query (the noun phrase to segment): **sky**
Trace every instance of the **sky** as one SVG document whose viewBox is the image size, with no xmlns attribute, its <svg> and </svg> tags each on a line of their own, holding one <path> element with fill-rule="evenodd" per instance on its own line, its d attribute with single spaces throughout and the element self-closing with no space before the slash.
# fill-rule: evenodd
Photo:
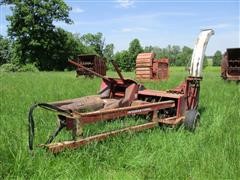
<svg viewBox="0 0 240 180">
<path fill-rule="evenodd" d="M 153 0 L 93 0 L 64 0 L 68 5 L 72 7 L 70 14 L 70 18 L 74 21 L 74 24 L 68 25 L 61 22 L 56 22 L 55 25 L 61 27 L 70 32 L 81 34 L 102 32 L 105 38 L 105 43 L 113 43 L 115 47 L 115 52 L 122 50 L 127 49 L 131 40 L 138 38 L 142 46 L 158 46 L 162 48 L 171 45 L 188 46 L 192 48 L 201 29 L 211 28 L 215 31 L 215 35 L 210 40 L 206 51 L 206 55 L 212 55 L 218 50 L 224 52 L 227 48 L 236 47 L 240 47 L 240 0 Z M 9 6 L 0 6 L 0 33 L 7 37 L 7 27 L 8 23 L 4 17 L 11 14 Z"/>
</svg>

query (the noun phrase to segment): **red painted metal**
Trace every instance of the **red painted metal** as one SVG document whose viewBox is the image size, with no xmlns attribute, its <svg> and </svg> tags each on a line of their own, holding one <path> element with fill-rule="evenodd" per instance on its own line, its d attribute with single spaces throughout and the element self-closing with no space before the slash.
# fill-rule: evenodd
<svg viewBox="0 0 240 180">
<path fill-rule="evenodd" d="M 183 122 L 185 116 L 185 112 L 188 110 L 197 108 L 199 99 L 198 99 L 200 88 L 200 82 L 201 78 L 188 77 L 184 82 L 174 89 L 167 91 L 159 91 L 147 89 L 142 85 L 130 79 L 124 79 L 120 71 L 118 73 L 120 78 L 112 78 L 104 76 L 89 69 L 73 61 L 69 61 L 73 64 L 102 78 L 102 81 L 100 91 L 98 95 L 84 97 L 49 103 L 46 109 L 51 109 L 58 112 L 57 116 L 60 123 L 58 130 L 52 135 L 44 146 L 52 152 L 55 153 L 59 152 L 67 148 L 75 148 L 91 142 L 105 139 L 110 136 L 114 136 L 120 133 L 132 131 L 137 132 L 146 129 L 155 127 L 159 124 L 166 124 L 174 126 L 175 125 Z M 143 124 L 135 126 L 131 126 L 123 129 L 107 132 L 92 136 L 83 138 L 82 136 L 84 127 L 88 124 L 94 123 L 102 121 L 115 120 L 121 117 L 139 115 L 151 115 L 151 121 Z M 65 141 L 61 143 L 57 143 L 49 144 L 63 127 L 72 132 L 72 141 Z"/>
<path fill-rule="evenodd" d="M 94 123 L 97 122 L 102 121 L 109 120 L 126 116 L 130 115 L 143 114 L 147 114 L 150 112 L 157 111 L 161 109 L 170 108 L 175 107 L 175 102 L 170 100 L 168 101 L 161 102 L 142 104 L 144 105 L 133 106 L 118 108 L 107 110 L 98 111 L 94 112 L 84 113 L 74 113 L 74 118 L 78 117 L 81 118 L 81 122 L 84 124 Z"/>
</svg>

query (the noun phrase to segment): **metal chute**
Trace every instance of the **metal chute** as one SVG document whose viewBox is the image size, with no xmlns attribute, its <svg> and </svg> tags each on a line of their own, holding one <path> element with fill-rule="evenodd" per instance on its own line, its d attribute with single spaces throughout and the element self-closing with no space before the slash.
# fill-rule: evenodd
<svg viewBox="0 0 240 180">
<path fill-rule="evenodd" d="M 202 30 L 199 35 L 195 44 L 192 56 L 190 70 L 190 76 L 193 77 L 201 77 L 202 75 L 202 71 L 204 56 L 207 45 L 208 42 L 211 36 L 214 35 L 214 30 L 210 29 L 205 29 L 207 30 Z"/>
</svg>

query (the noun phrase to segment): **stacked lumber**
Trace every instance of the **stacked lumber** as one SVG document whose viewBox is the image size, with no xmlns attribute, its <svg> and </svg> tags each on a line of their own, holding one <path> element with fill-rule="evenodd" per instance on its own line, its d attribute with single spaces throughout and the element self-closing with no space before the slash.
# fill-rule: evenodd
<svg viewBox="0 0 240 180">
<path fill-rule="evenodd" d="M 139 79 L 150 79 L 152 78 L 152 74 L 154 73 L 152 73 L 153 69 L 152 71 L 153 59 L 155 58 L 155 54 L 153 53 L 142 53 L 138 54 L 136 61 L 136 78 Z"/>
</svg>

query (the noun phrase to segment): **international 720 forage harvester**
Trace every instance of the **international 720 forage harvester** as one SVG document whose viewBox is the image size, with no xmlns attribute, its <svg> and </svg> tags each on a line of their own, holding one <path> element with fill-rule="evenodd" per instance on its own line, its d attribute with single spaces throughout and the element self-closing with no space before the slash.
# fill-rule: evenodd
<svg viewBox="0 0 240 180">
<path fill-rule="evenodd" d="M 59 126 L 57 128 L 44 144 L 39 145 L 54 153 L 57 153 L 66 149 L 74 149 L 87 144 L 93 141 L 98 141 L 103 140 L 111 136 L 115 136 L 124 132 L 137 132 L 159 126 L 159 124 L 175 125 L 182 124 L 188 129 L 193 131 L 195 128 L 200 116 L 198 109 L 200 86 L 200 82 L 202 78 L 202 68 L 205 50 L 210 36 L 214 34 L 214 30 L 208 29 L 201 31 L 195 45 L 192 56 L 189 76 L 177 88 L 166 91 L 162 91 L 147 89 L 142 85 L 130 79 L 124 79 L 116 64 L 113 63 L 120 78 L 112 78 L 101 75 L 87 68 L 82 65 L 70 60 L 69 62 L 94 74 L 102 78 L 102 81 L 100 91 L 97 95 L 89 96 L 49 103 L 39 103 L 35 104 L 30 108 L 28 122 L 29 120 L 29 149 L 33 151 L 34 132 L 35 128 L 34 127 L 33 110 L 37 107 L 39 107 L 56 112 Z M 139 125 L 135 125 L 86 137 L 83 137 L 83 130 L 85 125 L 102 121 L 108 121 L 131 115 L 150 115 L 151 120 Z M 63 129 L 71 131 L 72 139 L 60 142 L 53 142 L 54 139 L 59 133 Z"/>
</svg>

